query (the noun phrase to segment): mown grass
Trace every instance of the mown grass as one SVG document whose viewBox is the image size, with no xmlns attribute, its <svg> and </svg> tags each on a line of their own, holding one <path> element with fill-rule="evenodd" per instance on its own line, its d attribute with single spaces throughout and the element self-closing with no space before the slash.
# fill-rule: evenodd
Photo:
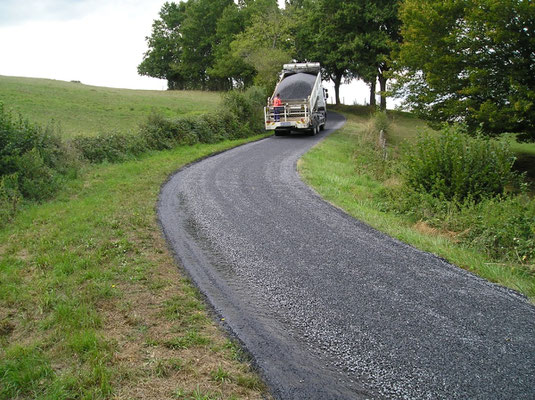
<svg viewBox="0 0 535 400">
<path fill-rule="evenodd" d="M 535 277 L 524 270 L 508 264 L 496 263 L 485 254 L 457 242 L 453 234 L 434 229 L 423 223 L 416 223 L 406 216 L 390 211 L 385 211 L 383 191 L 390 185 L 396 185 L 399 178 L 395 176 L 385 176 L 382 182 L 374 177 L 381 173 L 382 163 L 386 172 L 388 160 L 384 161 L 361 148 L 362 137 L 367 135 L 370 112 L 360 109 L 351 114 L 347 108 L 342 110 L 347 119 L 346 125 L 308 152 L 299 162 L 299 171 L 305 181 L 317 190 L 326 200 L 343 209 L 351 215 L 392 236 L 423 250 L 436 254 L 463 268 L 471 271 L 491 281 L 518 291 L 535 300 Z M 389 132 L 389 143 L 401 143 L 402 139 L 415 136 L 415 128 L 425 126 L 421 121 L 414 120 L 411 116 L 395 113 Z M 394 146 L 389 152 L 396 151 Z"/>
<path fill-rule="evenodd" d="M 247 363 L 240 362 L 241 353 L 212 322 L 198 293 L 176 268 L 156 221 L 155 206 L 161 184 L 171 172 L 195 159 L 246 142 L 245 140 L 189 146 L 145 155 L 139 159 L 117 164 L 86 166 L 79 178 L 69 182 L 55 199 L 40 205 L 27 205 L 11 224 L 0 230 L 0 399 L 131 398 L 155 399 L 172 398 L 262 398 L 266 389 Z"/>
<path fill-rule="evenodd" d="M 196 91 L 158 91 L 119 89 L 91 86 L 78 83 L 45 79 L 0 76 L 0 101 L 33 122 L 44 126 L 53 122 L 59 126 L 62 137 L 69 138 L 79 135 L 90 136 L 110 132 L 127 133 L 135 129 L 151 112 L 155 111 L 166 117 L 190 115 L 213 111 L 220 102 L 220 95 L 216 93 Z"/>
</svg>

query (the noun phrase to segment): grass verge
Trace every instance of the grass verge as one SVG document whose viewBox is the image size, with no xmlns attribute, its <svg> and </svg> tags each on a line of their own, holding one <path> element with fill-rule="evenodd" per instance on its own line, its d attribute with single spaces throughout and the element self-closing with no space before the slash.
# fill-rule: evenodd
<svg viewBox="0 0 535 400">
<path fill-rule="evenodd" d="M 405 216 L 385 210 L 381 194 L 389 184 L 395 185 L 396 176 L 388 176 L 381 182 L 373 177 L 381 168 L 381 161 L 361 148 L 361 139 L 368 129 L 369 113 L 361 110 L 356 115 L 345 111 L 347 122 L 343 128 L 330 136 L 306 154 L 300 161 L 298 167 L 303 179 L 317 191 L 323 198 L 346 211 L 347 213 L 400 240 L 421 249 L 438 255 L 461 267 L 471 271 L 491 281 L 516 290 L 535 300 L 535 277 L 524 270 L 513 265 L 497 263 L 490 259 L 486 255 L 456 241 L 453 233 L 440 231 L 420 222 L 415 223 Z M 400 136 L 411 137 L 415 125 L 423 124 L 401 114 L 396 114 L 391 129 L 395 138 L 388 138 L 395 143 L 402 141 L 396 135 L 397 129 L 404 133 Z M 368 172 L 370 167 L 374 169 L 374 174 Z"/>
<path fill-rule="evenodd" d="M 51 201 L 40 205 L 27 205 L 10 225 L 0 230 L 0 399 L 25 398 L 59 399 L 104 398 L 128 399 L 199 398 L 211 399 L 262 398 L 267 395 L 265 387 L 247 363 L 239 361 L 242 357 L 239 350 L 210 319 L 197 292 L 187 280 L 181 278 L 156 222 L 154 209 L 161 183 L 176 169 L 201 157 L 247 142 L 253 139 L 189 146 L 145 155 L 139 159 L 121 163 L 89 166 Z"/>
</svg>

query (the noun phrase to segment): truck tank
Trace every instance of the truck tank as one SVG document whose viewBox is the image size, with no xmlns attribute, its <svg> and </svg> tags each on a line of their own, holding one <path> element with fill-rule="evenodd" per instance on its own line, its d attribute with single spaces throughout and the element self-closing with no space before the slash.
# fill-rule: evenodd
<svg viewBox="0 0 535 400">
<path fill-rule="evenodd" d="M 313 89 L 317 76 L 306 73 L 295 73 L 297 74 L 290 75 L 284 78 L 276 87 L 275 92 L 279 94 L 282 101 L 303 100 L 309 97 Z"/>
<path fill-rule="evenodd" d="M 275 131 L 275 134 L 286 134 L 292 131 L 304 131 L 314 134 L 325 127 L 326 119 L 326 91 L 322 86 L 320 63 L 295 63 L 293 64 L 284 64 L 279 80 L 272 97 L 268 98 L 267 105 L 264 109 L 265 129 Z M 275 107 L 273 102 L 278 93 L 283 104 Z"/>
</svg>

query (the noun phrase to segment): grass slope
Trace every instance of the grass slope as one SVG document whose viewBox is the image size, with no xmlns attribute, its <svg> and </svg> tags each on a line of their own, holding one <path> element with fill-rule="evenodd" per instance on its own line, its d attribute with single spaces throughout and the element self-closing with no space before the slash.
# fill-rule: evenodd
<svg viewBox="0 0 535 400">
<path fill-rule="evenodd" d="M 78 135 L 95 135 L 101 132 L 109 132 L 113 131 L 125 133 L 134 129 L 154 110 L 168 117 L 200 113 L 213 110 L 220 103 L 220 95 L 216 93 L 193 91 L 157 91 L 118 89 L 85 85 L 80 83 L 43 79 L 0 76 L 0 101 L 33 122 L 45 125 L 53 121 L 59 125 L 63 137 L 67 138 Z"/>
<path fill-rule="evenodd" d="M 54 200 L 41 205 L 28 206 L 11 225 L 0 231 L 0 399 L 25 398 L 63 399 L 68 398 L 134 398 L 153 399 L 176 398 L 231 399 L 256 399 L 265 395 L 265 388 L 248 364 L 239 362 L 240 351 L 211 321 L 197 292 L 177 270 L 156 221 L 155 206 L 161 184 L 172 171 L 200 157 L 237 145 L 245 140 L 208 145 L 199 145 L 151 154 L 139 160 L 122 163 L 90 166 Z"/>
<path fill-rule="evenodd" d="M 331 135 L 302 157 L 299 163 L 299 171 L 306 182 L 314 188 L 326 200 L 343 209 L 349 214 L 396 238 L 423 250 L 437 254 L 455 264 L 471 271 L 489 280 L 514 289 L 530 297 L 533 301 L 535 297 L 535 277 L 513 267 L 492 262 L 483 254 L 458 244 L 452 235 L 433 229 L 422 223 L 413 223 L 407 218 L 398 214 L 383 211 L 384 207 L 380 202 L 380 192 L 384 190 L 384 184 L 371 177 L 367 170 L 368 166 L 378 161 L 364 151 L 359 151 L 360 137 L 367 134 L 370 112 L 366 109 L 341 108 L 347 119 L 346 125 L 339 131 Z M 418 128 L 424 128 L 424 123 L 402 113 L 395 113 L 390 129 L 389 142 L 398 144 L 405 138 L 415 137 Z"/>
</svg>

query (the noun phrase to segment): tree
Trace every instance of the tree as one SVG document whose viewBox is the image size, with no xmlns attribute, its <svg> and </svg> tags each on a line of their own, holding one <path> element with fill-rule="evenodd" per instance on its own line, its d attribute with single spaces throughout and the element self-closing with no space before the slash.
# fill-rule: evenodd
<svg viewBox="0 0 535 400">
<path fill-rule="evenodd" d="M 237 4 L 231 3 L 224 11 L 217 23 L 216 32 L 216 42 L 214 52 L 214 63 L 208 71 L 209 75 L 216 77 L 228 79 L 230 86 L 244 87 L 250 85 L 255 73 L 254 68 L 247 64 L 242 58 L 235 55 L 231 49 L 231 44 L 235 39 L 237 35 L 245 30 L 245 13 L 239 8 Z"/>
<path fill-rule="evenodd" d="M 237 35 L 234 41 L 230 45 L 234 56 L 241 58 L 246 63 L 254 69 L 255 73 L 254 83 L 265 88 L 269 91 L 273 89 L 277 81 L 279 73 L 283 64 L 292 60 L 293 48 L 293 39 L 291 31 L 292 21 L 282 13 L 274 1 L 274 7 L 268 8 L 260 13 L 256 13 L 252 15 L 250 25 L 241 33 Z"/>
<path fill-rule="evenodd" d="M 149 49 L 144 55 L 143 60 L 138 67 L 138 74 L 164 79 L 168 80 L 168 89 L 184 89 L 186 85 L 186 80 L 179 70 L 181 59 L 182 47 L 180 30 L 185 17 L 186 3 L 171 3 L 165 2 L 159 13 L 160 19 L 153 21 L 151 37 L 146 37 Z"/>
<path fill-rule="evenodd" d="M 278 5 L 276 0 L 241 0 L 236 3 L 232 3 L 227 7 L 218 21 L 216 30 L 215 59 L 212 68 L 208 71 L 210 75 L 229 79 L 232 84 L 241 87 L 245 87 L 251 85 L 257 72 L 255 68 L 255 62 L 249 61 L 238 51 L 232 50 L 231 43 L 237 40 L 243 42 L 245 38 L 237 36 L 241 34 L 254 23 L 254 19 L 260 17 L 278 12 Z M 234 44 L 235 50 L 238 44 Z"/>
<path fill-rule="evenodd" d="M 291 12 L 294 16 L 294 20 L 299 21 L 295 29 L 296 58 L 302 61 L 317 61 L 321 63 L 324 78 L 332 80 L 335 87 L 335 103 L 340 104 L 339 88 L 343 80 L 352 77 L 351 72 L 354 66 L 353 43 L 356 34 L 355 23 L 355 18 L 359 15 L 356 11 L 356 2 L 348 0 L 318 0 L 316 1 L 303 1 L 291 2 Z"/>
<path fill-rule="evenodd" d="M 446 0 L 440 2 L 415 0 L 406 0 L 401 7 L 402 33 L 404 41 L 401 46 L 397 63 L 397 78 L 403 86 L 399 93 L 406 96 L 407 102 L 416 112 L 432 121 L 462 121 L 472 128 L 479 128 L 489 134 L 498 134 L 505 131 L 522 132 L 531 139 L 535 139 L 535 3 L 528 0 Z"/>
<path fill-rule="evenodd" d="M 226 8 L 234 2 L 231 0 L 189 0 L 185 12 L 185 18 L 180 29 L 182 49 L 181 61 L 179 69 L 181 73 L 192 88 L 199 88 L 203 90 L 220 90 L 229 88 L 229 81 L 223 78 L 210 76 L 208 72 L 215 60 L 214 51 L 217 35 L 217 28 L 218 22 Z"/>
<path fill-rule="evenodd" d="M 378 0 L 374 1 L 360 0 L 361 4 L 362 14 L 361 23 L 357 28 L 358 32 L 355 44 L 355 51 L 359 59 L 355 62 L 356 66 L 356 71 L 365 81 L 370 83 L 371 88 L 370 99 L 370 104 L 375 106 L 375 86 L 376 78 L 379 82 L 381 99 L 380 106 L 381 110 L 386 110 L 386 97 L 388 73 L 391 67 L 391 55 L 393 50 L 401 40 L 400 30 L 401 26 L 401 22 L 398 17 L 398 12 L 399 0 Z"/>
</svg>

